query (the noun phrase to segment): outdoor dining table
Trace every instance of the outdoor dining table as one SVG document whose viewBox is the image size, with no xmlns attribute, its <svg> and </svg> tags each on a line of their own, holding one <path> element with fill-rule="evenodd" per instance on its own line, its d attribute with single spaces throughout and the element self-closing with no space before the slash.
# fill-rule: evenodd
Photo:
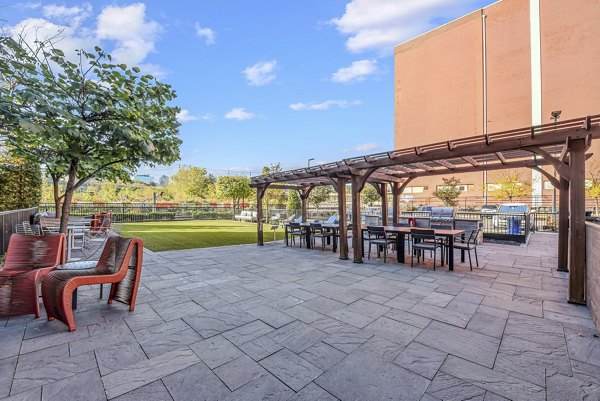
<svg viewBox="0 0 600 401">
<path fill-rule="evenodd" d="M 396 251 L 398 263 L 405 263 L 405 236 L 411 233 L 411 230 L 415 227 L 405 227 L 385 226 L 385 232 L 397 235 L 396 236 Z M 448 262 L 449 272 L 454 270 L 454 237 L 460 235 L 464 238 L 465 230 L 445 229 L 434 229 L 435 236 L 447 238 L 448 242 Z M 363 224 L 361 231 L 362 251 L 364 257 L 365 242 L 365 238 L 364 234 L 367 230 L 367 226 Z M 464 261 L 464 252 L 461 251 L 461 261 Z"/>
</svg>

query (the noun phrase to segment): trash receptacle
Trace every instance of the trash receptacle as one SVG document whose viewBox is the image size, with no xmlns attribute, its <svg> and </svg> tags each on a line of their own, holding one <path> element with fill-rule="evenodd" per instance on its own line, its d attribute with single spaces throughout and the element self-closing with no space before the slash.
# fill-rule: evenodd
<svg viewBox="0 0 600 401">
<path fill-rule="evenodd" d="M 521 229 L 521 219 L 515 216 L 512 216 L 508 217 L 508 233 L 512 235 L 520 235 Z"/>
</svg>

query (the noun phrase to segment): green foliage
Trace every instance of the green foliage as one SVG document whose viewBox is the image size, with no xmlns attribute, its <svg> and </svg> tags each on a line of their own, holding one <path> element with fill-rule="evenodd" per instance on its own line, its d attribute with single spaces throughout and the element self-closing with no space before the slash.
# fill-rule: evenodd
<svg viewBox="0 0 600 401">
<path fill-rule="evenodd" d="M 212 193 L 215 180 L 204 168 L 188 166 L 183 166 L 171 177 L 168 189 L 177 199 L 186 200 L 205 199 Z"/>
<path fill-rule="evenodd" d="M 497 199 L 508 199 L 512 201 L 514 198 L 523 197 L 531 195 L 531 182 L 522 178 L 523 172 L 519 170 L 502 170 L 495 173 L 495 181 L 494 188 L 492 192 L 492 196 Z"/>
<path fill-rule="evenodd" d="M 311 192 L 309 196 L 309 201 L 314 205 L 317 210 L 321 204 L 329 200 L 332 192 L 332 187 L 327 185 L 328 186 L 319 186 L 314 188 Z"/>
<path fill-rule="evenodd" d="M 41 170 L 39 164 L 29 163 L 22 159 L 10 157 L 7 153 L 0 153 L 0 211 L 23 209 L 38 206 L 41 199 L 42 185 Z"/>
<path fill-rule="evenodd" d="M 291 213 L 295 212 L 301 209 L 302 207 L 302 203 L 300 198 L 299 195 L 296 190 L 289 190 L 287 196 L 286 210 Z"/>
<path fill-rule="evenodd" d="M 267 211 L 270 205 L 282 205 L 286 203 L 287 196 L 285 190 L 277 189 L 270 189 L 268 188 L 265 192 L 263 199 L 266 205 Z M 268 166 L 264 166 L 262 172 L 263 175 L 276 173 L 282 171 L 281 165 L 279 162 Z"/>
<path fill-rule="evenodd" d="M 458 203 L 458 199 L 461 193 L 460 189 L 458 187 L 461 183 L 460 179 L 453 177 L 448 178 L 442 178 L 443 185 L 439 186 L 434 193 L 434 195 L 443 202 L 445 206 L 455 207 Z"/>
<path fill-rule="evenodd" d="M 218 196 L 222 197 L 224 199 L 232 199 L 234 207 L 243 199 L 250 197 L 252 193 L 252 189 L 250 187 L 250 178 L 242 176 L 221 176 L 217 178 L 215 185 L 215 190 Z"/>
<path fill-rule="evenodd" d="M 63 202 L 62 210 L 61 231 L 65 231 L 73 193 L 92 177 L 128 180 L 132 172 L 142 165 L 170 164 L 179 159 L 178 123 L 176 117 L 179 108 L 168 105 L 177 96 L 170 86 L 159 82 L 151 75 L 141 74 L 138 67 L 129 68 L 123 64 L 113 64 L 111 56 L 97 46 L 92 53 L 82 50 L 68 56 L 48 42 L 36 42 L 31 46 L 24 39 L 0 38 L 0 131 L 17 155 L 35 163 L 43 162 L 56 186 L 60 178 L 66 177 L 66 186 L 55 199 Z"/>
<path fill-rule="evenodd" d="M 594 162 L 587 170 L 587 176 L 586 195 L 587 197 L 595 199 L 596 203 L 596 214 L 600 209 L 600 163 Z"/>
<path fill-rule="evenodd" d="M 372 207 L 374 203 L 380 200 L 381 198 L 379 194 L 375 188 L 371 185 L 365 185 L 365 186 L 361 192 L 361 201 L 365 203 L 367 206 Z"/>
</svg>

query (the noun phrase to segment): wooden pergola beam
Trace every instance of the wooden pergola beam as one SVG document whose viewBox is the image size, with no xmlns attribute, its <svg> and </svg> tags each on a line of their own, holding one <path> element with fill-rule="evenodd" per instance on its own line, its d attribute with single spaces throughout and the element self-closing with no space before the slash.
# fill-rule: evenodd
<svg viewBox="0 0 600 401">
<path fill-rule="evenodd" d="M 461 158 L 463 159 L 463 160 L 470 164 L 474 167 L 478 167 L 479 166 L 479 162 L 475 161 L 477 160 L 470 156 L 465 156 Z"/>
<path fill-rule="evenodd" d="M 507 160 L 506 159 L 502 153 L 503 152 L 495 152 L 495 155 L 502 164 L 505 165 L 507 164 Z"/>
</svg>

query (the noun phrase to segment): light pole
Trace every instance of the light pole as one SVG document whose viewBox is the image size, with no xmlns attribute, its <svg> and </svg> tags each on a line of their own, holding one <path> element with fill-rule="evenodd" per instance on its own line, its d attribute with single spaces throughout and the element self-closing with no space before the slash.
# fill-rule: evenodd
<svg viewBox="0 0 600 401">
<path fill-rule="evenodd" d="M 313 158 L 309 158 L 308 161 L 308 167 L 310 167 L 310 165 L 311 161 L 312 161 L 316 160 Z"/>
</svg>

